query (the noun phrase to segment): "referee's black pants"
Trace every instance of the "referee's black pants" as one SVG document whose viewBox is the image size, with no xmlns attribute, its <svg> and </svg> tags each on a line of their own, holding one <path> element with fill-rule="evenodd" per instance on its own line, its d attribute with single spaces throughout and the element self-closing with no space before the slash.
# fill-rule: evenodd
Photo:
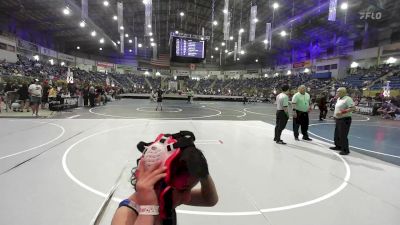
<svg viewBox="0 0 400 225">
<path fill-rule="evenodd" d="M 352 122 L 352 118 L 350 117 L 344 117 L 346 118 L 335 119 L 335 124 L 336 124 L 335 128 L 334 139 L 335 146 L 339 148 L 344 152 L 349 152 L 348 134 L 349 134 L 350 127 Z"/>
<path fill-rule="evenodd" d="M 309 120 L 309 116 L 308 112 L 304 112 L 296 110 L 297 118 L 296 117 L 293 121 L 293 130 L 295 138 L 298 138 L 299 136 L 299 128 L 301 125 L 301 130 L 303 137 L 303 139 L 305 139 L 309 138 L 308 133 Z"/>
<path fill-rule="evenodd" d="M 275 134 L 274 141 L 278 141 L 280 140 L 282 131 L 285 129 L 288 119 L 289 119 L 287 115 L 284 110 L 278 110 L 276 113 L 276 119 Z"/>
</svg>

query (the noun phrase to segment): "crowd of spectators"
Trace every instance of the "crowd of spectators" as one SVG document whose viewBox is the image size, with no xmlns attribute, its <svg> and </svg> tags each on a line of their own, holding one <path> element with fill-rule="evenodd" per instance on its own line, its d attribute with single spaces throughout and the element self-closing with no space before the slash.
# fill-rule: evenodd
<svg viewBox="0 0 400 225">
<path fill-rule="evenodd" d="M 381 64 L 383 65 L 376 66 L 372 66 L 368 68 L 359 68 L 361 67 L 350 69 L 349 74 L 343 81 L 345 85 L 346 86 L 351 89 L 358 89 L 369 86 L 370 85 L 376 80 L 386 75 L 392 75 L 398 73 L 398 72 L 400 68 L 399 66 L 394 66 L 386 64 Z M 378 83 L 374 85 L 371 89 L 375 89 L 375 90 L 383 88 L 382 87 L 379 82 Z"/>
<path fill-rule="evenodd" d="M 68 67 L 30 60 L 25 57 L 18 56 L 18 62 L 14 63 L 0 62 L 0 76 L 6 81 L 11 81 L 6 84 L 0 85 L 0 92 L 11 91 L 24 93 L 19 89 L 27 87 L 35 79 L 41 80 L 43 86 L 55 87 L 57 92 L 56 96 L 83 96 L 92 86 L 95 90 L 96 96 L 100 96 L 104 95 L 127 92 L 134 93 L 151 93 L 152 89 L 162 87 L 168 94 L 168 82 L 172 80 L 172 77 L 159 76 L 154 77 L 131 74 L 121 74 L 109 72 L 97 72 L 82 70 L 78 68 L 72 68 L 68 69 Z M 396 66 L 380 65 L 382 66 L 371 67 L 367 69 L 359 68 L 349 71 L 350 75 L 343 80 L 329 79 L 314 79 L 309 74 L 299 73 L 282 76 L 252 78 L 232 79 L 198 79 L 185 81 L 186 89 L 191 90 L 196 94 L 211 95 L 242 96 L 268 97 L 271 98 L 277 93 L 280 86 L 287 84 L 292 87 L 297 87 L 302 84 L 306 85 L 309 93 L 313 96 L 317 96 L 322 92 L 330 93 L 338 87 L 343 86 L 360 93 L 360 90 L 375 82 L 371 89 L 375 87 L 382 88 L 386 81 L 390 81 L 392 87 L 396 89 L 400 88 L 400 66 Z M 74 84 L 65 83 L 69 74 L 72 73 L 74 78 Z M 396 99 L 390 108 L 398 107 Z M 46 89 L 45 97 L 50 89 Z M 11 77 L 15 79 L 7 79 Z"/>
</svg>

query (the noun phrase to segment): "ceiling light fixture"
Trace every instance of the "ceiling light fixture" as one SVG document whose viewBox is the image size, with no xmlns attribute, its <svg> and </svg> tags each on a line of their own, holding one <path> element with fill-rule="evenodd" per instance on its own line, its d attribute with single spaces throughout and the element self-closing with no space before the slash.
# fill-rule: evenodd
<svg viewBox="0 0 400 225">
<path fill-rule="evenodd" d="M 347 10 L 348 8 L 348 3 L 346 2 L 344 2 L 342 3 L 340 8 L 342 9 L 340 10 Z"/>
<path fill-rule="evenodd" d="M 67 7 L 66 6 L 63 10 L 63 14 L 66 15 L 70 15 L 70 13 L 71 13 L 69 8 Z"/>
</svg>

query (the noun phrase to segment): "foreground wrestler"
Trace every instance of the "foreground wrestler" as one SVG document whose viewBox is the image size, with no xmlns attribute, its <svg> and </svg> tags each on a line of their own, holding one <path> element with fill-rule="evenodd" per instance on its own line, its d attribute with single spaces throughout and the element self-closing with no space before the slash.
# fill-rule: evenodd
<svg viewBox="0 0 400 225">
<path fill-rule="evenodd" d="M 172 225 L 176 224 L 176 215 L 175 208 L 182 204 L 194 206 L 201 206 L 210 207 L 215 205 L 218 201 L 218 195 L 213 180 L 209 174 L 207 162 L 202 152 L 194 146 L 194 138 L 186 138 L 181 131 L 180 133 L 169 136 L 160 134 L 154 143 L 139 143 L 138 148 L 144 153 L 138 164 L 138 169 L 134 172 L 135 188 L 136 192 L 127 199 L 121 202 L 113 218 L 112 225 Z M 166 154 L 160 153 L 165 146 L 169 146 Z M 200 182 L 200 188 L 193 188 Z"/>
</svg>

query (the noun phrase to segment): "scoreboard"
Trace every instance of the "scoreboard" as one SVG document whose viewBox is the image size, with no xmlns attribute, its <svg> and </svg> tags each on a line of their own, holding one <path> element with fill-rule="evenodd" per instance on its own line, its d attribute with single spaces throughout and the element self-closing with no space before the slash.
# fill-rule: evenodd
<svg viewBox="0 0 400 225">
<path fill-rule="evenodd" d="M 200 41 L 191 39 L 181 38 L 177 38 L 176 41 L 176 47 L 175 45 L 176 52 L 176 56 L 183 57 L 196 58 L 203 59 L 205 55 L 205 41 Z"/>
<path fill-rule="evenodd" d="M 192 63 L 199 63 L 203 61 L 206 57 L 206 47 L 207 41 L 194 38 L 180 37 L 173 37 L 171 45 L 171 61 L 173 62 Z"/>
</svg>

